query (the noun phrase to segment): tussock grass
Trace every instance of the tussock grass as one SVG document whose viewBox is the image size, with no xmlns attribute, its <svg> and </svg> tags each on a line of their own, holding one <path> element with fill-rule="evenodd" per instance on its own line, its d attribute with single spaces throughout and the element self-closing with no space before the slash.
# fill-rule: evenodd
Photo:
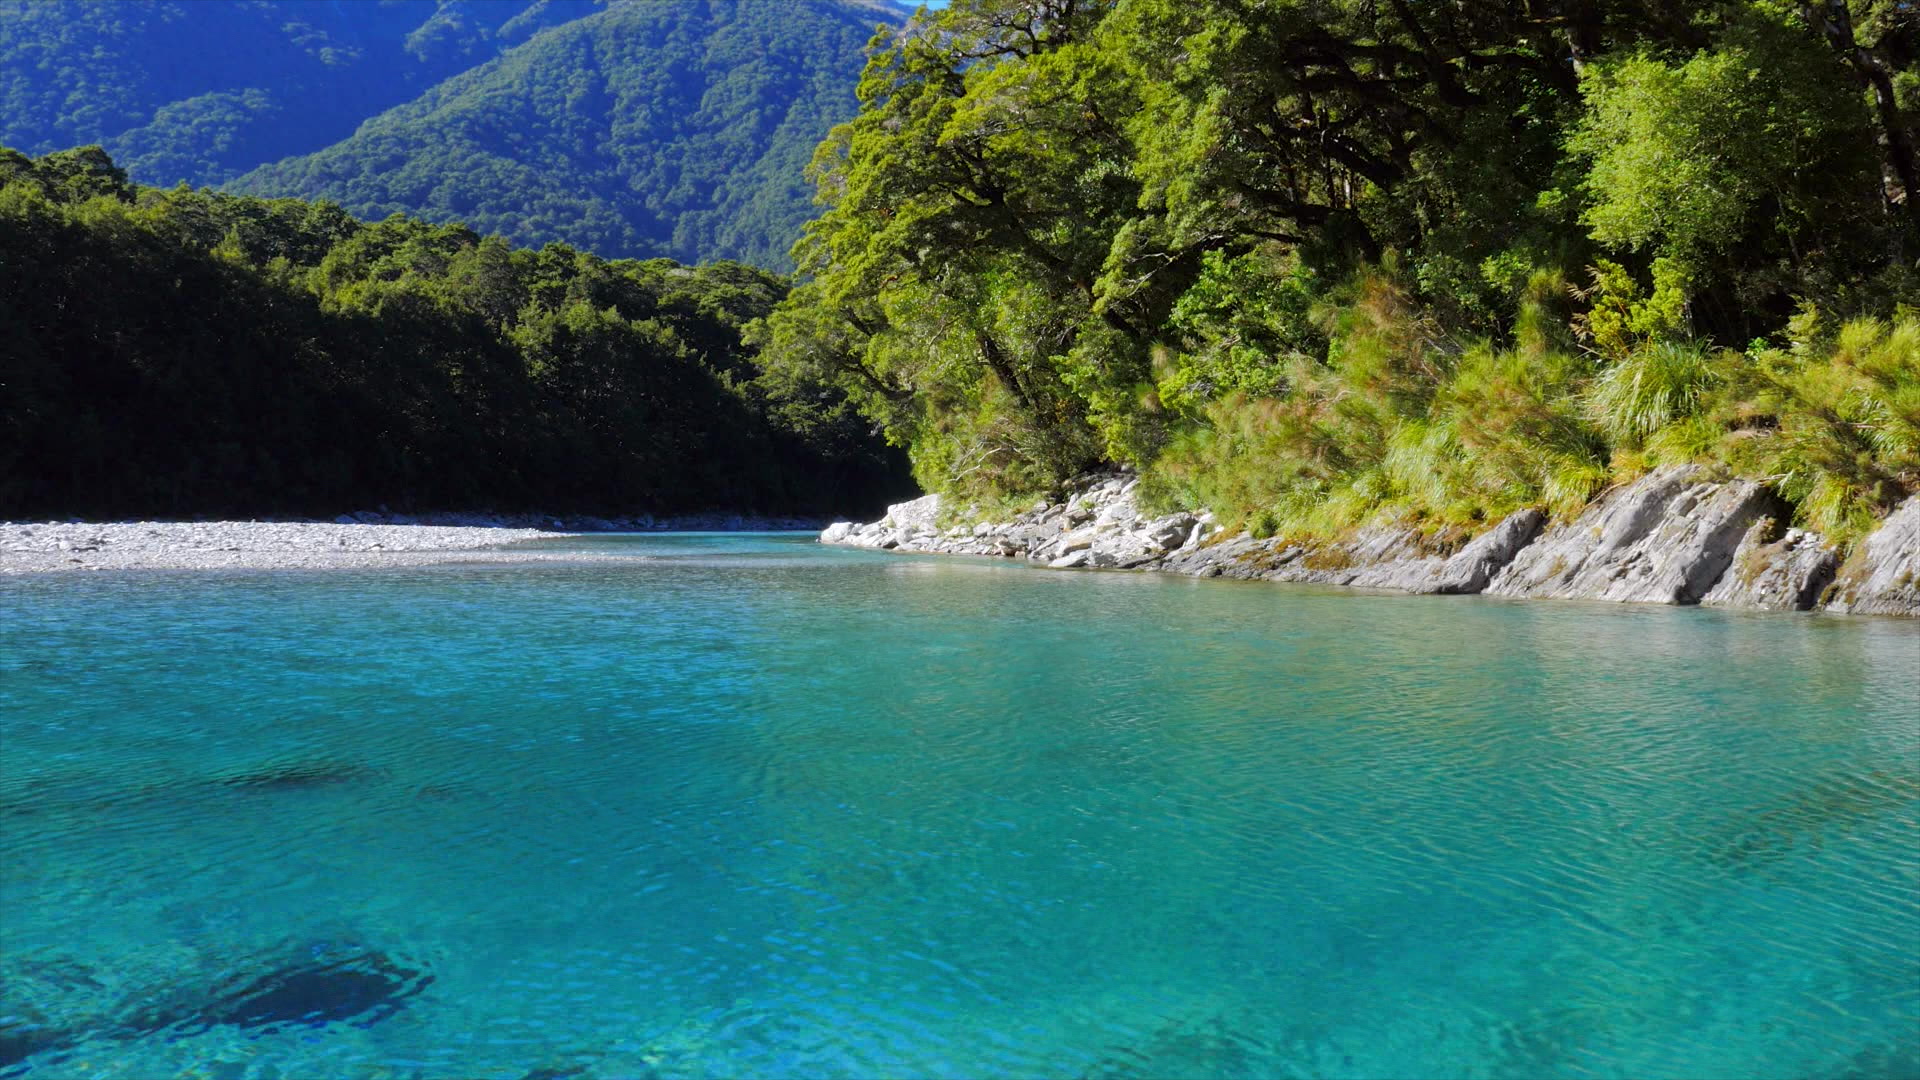
<svg viewBox="0 0 1920 1080">
<path fill-rule="evenodd" d="M 1569 519 L 1604 489 L 1663 464 L 1702 463 L 1764 480 L 1794 507 L 1795 521 L 1849 546 L 1920 483 L 1920 318 L 1855 319 L 1825 333 L 1812 315 L 1797 321 L 1788 347 L 1739 353 L 1687 339 L 1646 340 L 1608 359 L 1573 346 L 1565 320 L 1550 309 L 1560 282 L 1543 274 L 1531 284 L 1509 343 L 1446 338 L 1383 274 L 1353 282 L 1321 315 L 1330 343 L 1326 358 L 1290 357 L 1276 396 L 1230 394 L 1208 404 L 1201 422 L 1178 433 L 1146 471 L 1144 490 L 1154 504 L 1211 506 L 1227 525 L 1266 535 L 1329 536 L 1384 518 L 1431 528 L 1476 527 L 1529 505 Z"/>
</svg>

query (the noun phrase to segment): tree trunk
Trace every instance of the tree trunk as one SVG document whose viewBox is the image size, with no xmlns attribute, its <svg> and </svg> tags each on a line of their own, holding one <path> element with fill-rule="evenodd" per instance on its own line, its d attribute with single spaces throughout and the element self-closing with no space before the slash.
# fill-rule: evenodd
<svg viewBox="0 0 1920 1080">
<path fill-rule="evenodd" d="M 1898 197 L 1889 196 L 1889 201 L 1901 204 L 1910 222 L 1920 222 L 1920 202 L 1916 202 L 1916 192 L 1920 192 L 1920 168 L 1917 164 L 1913 133 L 1902 117 L 1890 74 L 1884 60 L 1857 41 L 1846 0 L 1815 0 L 1804 6 L 1805 15 L 1812 26 L 1823 34 L 1836 51 L 1853 69 L 1860 82 L 1872 90 L 1885 144 L 1886 158 L 1901 187 Z"/>
</svg>

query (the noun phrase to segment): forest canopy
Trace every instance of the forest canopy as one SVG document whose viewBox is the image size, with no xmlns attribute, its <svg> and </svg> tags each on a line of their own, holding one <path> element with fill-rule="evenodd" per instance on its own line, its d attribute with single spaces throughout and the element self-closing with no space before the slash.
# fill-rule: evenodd
<svg viewBox="0 0 1920 1080">
<path fill-rule="evenodd" d="M 0 147 L 0 519 L 33 515 L 331 514 L 373 507 L 634 514 L 709 511 L 828 514 L 872 511 L 901 489 L 897 464 L 834 387 L 787 378 L 776 388 L 763 383 L 740 331 L 785 296 L 787 281 L 752 266 L 602 259 L 556 243 L 531 251 L 459 225 L 435 225 L 401 215 L 364 225 L 335 204 L 134 186 L 99 146 L 32 157 Z"/>
<path fill-rule="evenodd" d="M 860 112 L 819 147 L 810 170 L 825 208 L 793 250 L 802 283 L 751 331 L 774 380 L 833 381 L 909 453 L 922 486 L 982 502 L 1056 487 L 1082 471 L 1117 464 L 1141 469 L 1156 500 L 1207 506 L 1262 531 L 1336 529 L 1378 516 L 1469 525 L 1526 504 L 1570 513 L 1610 484 L 1665 462 L 1704 462 L 1767 480 L 1807 523 L 1849 540 L 1920 482 L 1920 240 L 1914 121 L 1920 102 L 1920 12 L 1897 0 L 1487 0 L 958 0 L 878 39 L 859 87 Z"/>
</svg>

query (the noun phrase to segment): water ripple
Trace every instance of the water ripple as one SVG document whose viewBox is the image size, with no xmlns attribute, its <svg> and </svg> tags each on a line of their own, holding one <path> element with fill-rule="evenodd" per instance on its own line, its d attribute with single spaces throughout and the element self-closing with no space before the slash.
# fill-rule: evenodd
<svg viewBox="0 0 1920 1080">
<path fill-rule="evenodd" d="M 448 1077 L 1504 1077 L 1898 1077 L 1920 1058 L 1920 628 L 1881 620 L 1765 619 L 1710 612 L 1384 597 L 837 552 L 780 539 L 646 537 L 595 541 L 620 564 L 445 568 L 384 574 L 165 576 L 0 584 L 0 1075 Z"/>
</svg>

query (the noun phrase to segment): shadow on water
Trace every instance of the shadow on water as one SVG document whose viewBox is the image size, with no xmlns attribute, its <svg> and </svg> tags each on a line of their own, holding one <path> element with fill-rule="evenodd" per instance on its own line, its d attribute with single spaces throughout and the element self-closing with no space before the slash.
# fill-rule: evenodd
<svg viewBox="0 0 1920 1080">
<path fill-rule="evenodd" d="M 226 787 L 267 792 L 289 792 L 343 785 L 367 779 L 375 775 L 375 770 L 358 764 L 339 762 L 298 762 L 272 766 L 264 769 L 222 777 L 218 782 Z"/>
<path fill-rule="evenodd" d="M 1836 1072 L 1820 1076 L 1817 1080 L 1920 1080 L 1920 1040 L 1902 1045 L 1889 1044 L 1872 1046 L 1851 1056 Z"/>
<path fill-rule="evenodd" d="M 224 1026 L 260 1034 L 290 1028 L 320 1028 L 335 1024 L 366 1028 L 392 1017 L 435 981 L 428 970 L 375 949 L 320 950 L 293 960 L 238 974 L 207 988 L 182 986 L 147 995 L 124 1016 L 109 1016 L 97 1023 L 75 1022 L 65 1025 L 6 999 L 6 987 L 0 984 L 0 1076 L 24 1076 L 29 1059 L 67 1050 L 98 1036 L 124 1041 L 156 1036 L 169 1039 L 190 1037 Z"/>
<path fill-rule="evenodd" d="M 212 793 L 227 791 L 262 795 L 289 794 L 343 787 L 377 780 L 383 775 L 379 769 L 352 762 L 330 761 L 297 761 L 272 764 L 251 770 L 212 776 L 198 775 L 135 783 L 89 775 L 71 779 L 44 779 L 17 786 L 14 793 L 0 800 L 0 818 L 20 818 L 79 813 L 120 813 L 131 803 L 203 798 Z"/>
<path fill-rule="evenodd" d="M 211 1000 L 182 1017 L 163 1023 L 134 1024 L 137 1034 L 165 1031 L 180 1035 L 194 1035 L 223 1024 L 249 1030 L 272 1030 L 283 1026 L 322 1027 L 336 1022 L 366 1028 L 392 1016 L 434 981 L 432 975 L 402 963 L 379 951 L 367 951 L 328 961 L 315 961 L 287 966 L 250 978 L 243 976 L 218 988 Z"/>
<path fill-rule="evenodd" d="M 1820 850 L 1829 840 L 1848 833 L 1887 814 L 1920 803 L 1920 778 L 1890 773 L 1883 770 L 1871 770 L 1864 773 L 1828 776 L 1800 791 L 1787 801 L 1760 811 L 1747 821 L 1746 827 L 1731 837 L 1722 837 L 1709 858 L 1717 866 L 1736 869 L 1773 863 L 1786 858 L 1805 846 Z"/>
</svg>

